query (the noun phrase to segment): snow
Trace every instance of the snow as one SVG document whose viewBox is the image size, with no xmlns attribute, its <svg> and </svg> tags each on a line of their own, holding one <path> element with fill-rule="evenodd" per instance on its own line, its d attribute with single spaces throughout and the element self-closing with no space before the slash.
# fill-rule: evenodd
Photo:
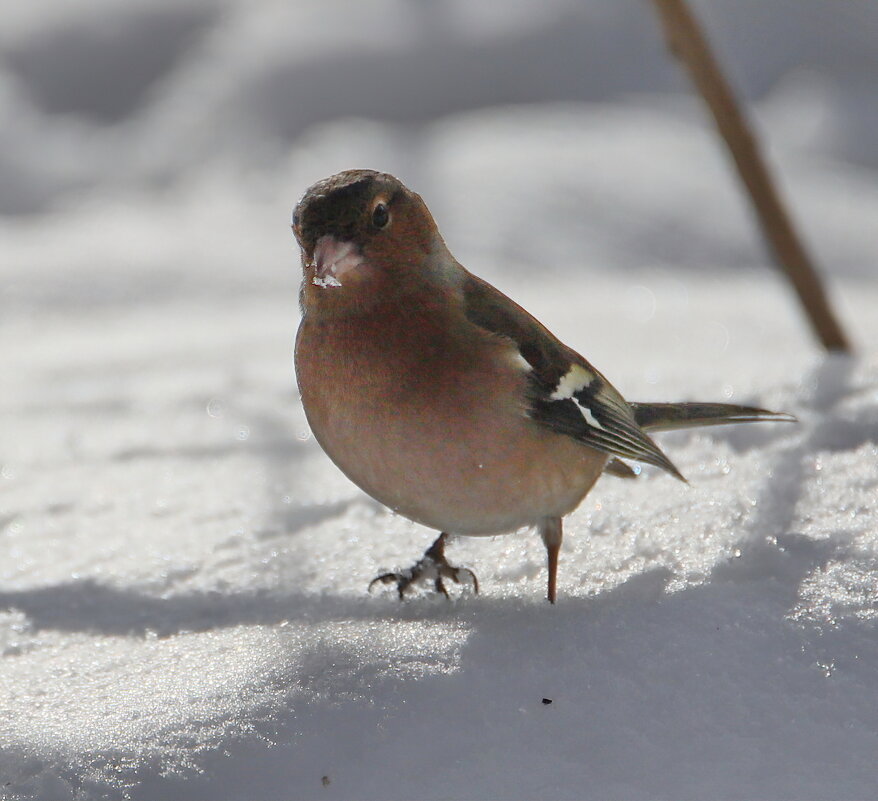
<svg viewBox="0 0 878 801">
<path fill-rule="evenodd" d="M 769 158 L 858 349 L 855 358 L 823 356 L 763 249 L 725 157 L 643 5 L 615 0 L 485 3 L 200 1 L 32 0 L 0 11 L 0 793 L 7 799 L 664 799 L 858 799 L 874 796 L 878 742 L 878 326 L 876 281 L 878 6 L 858 3 L 696 3 L 752 112 Z M 351 166 L 389 170 L 424 196 L 459 259 L 531 310 L 634 400 L 729 400 L 793 412 L 801 423 L 670 433 L 660 439 L 689 487 L 647 468 L 635 482 L 605 477 L 567 522 L 555 608 L 545 603 L 544 548 L 532 532 L 455 541 L 448 557 L 478 573 L 482 594 L 397 601 L 392 589 L 365 591 L 376 574 L 412 565 L 434 533 L 389 513 L 350 484 L 321 452 L 306 426 L 291 370 L 300 264 L 288 226 L 290 209 L 310 182 Z"/>
</svg>

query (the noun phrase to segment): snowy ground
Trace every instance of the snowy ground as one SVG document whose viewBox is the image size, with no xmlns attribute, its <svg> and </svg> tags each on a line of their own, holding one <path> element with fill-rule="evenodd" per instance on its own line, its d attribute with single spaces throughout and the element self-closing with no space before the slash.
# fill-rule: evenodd
<svg viewBox="0 0 878 801">
<path fill-rule="evenodd" d="M 827 359 L 815 348 L 785 286 L 767 262 L 721 152 L 640 3 L 518 2 L 495 14 L 489 4 L 120 2 L 43 0 L 0 12 L 0 792 L 9 799 L 607 799 L 865 799 L 878 784 L 878 281 L 878 136 L 878 7 L 855 2 L 699 3 L 769 144 L 770 155 L 859 350 L 853 359 Z M 432 533 L 386 512 L 344 479 L 309 437 L 291 369 L 299 265 L 287 224 L 291 206 L 312 180 L 353 165 L 388 169 L 422 192 L 458 258 L 536 313 L 634 399 L 729 399 L 794 412 L 801 423 L 667 435 L 662 442 L 691 485 L 648 471 L 635 483 L 605 477 L 568 522 L 556 607 L 545 604 L 543 549 L 532 533 L 456 543 L 449 555 L 478 572 L 483 594 L 450 601 L 365 593 L 379 570 L 408 566 L 430 541 Z"/>
</svg>

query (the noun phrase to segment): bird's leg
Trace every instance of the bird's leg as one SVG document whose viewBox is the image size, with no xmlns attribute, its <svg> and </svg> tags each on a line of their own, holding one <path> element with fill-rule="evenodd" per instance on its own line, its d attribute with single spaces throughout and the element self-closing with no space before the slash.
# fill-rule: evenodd
<svg viewBox="0 0 878 801">
<path fill-rule="evenodd" d="M 539 532 L 547 549 L 548 565 L 548 587 L 547 596 L 550 603 L 554 604 L 556 597 L 556 586 L 558 559 L 563 536 L 562 519 L 558 517 L 546 517 L 539 523 Z"/>
<path fill-rule="evenodd" d="M 449 535 L 443 531 L 426 551 L 421 559 L 411 568 L 405 571 L 385 573 L 375 578 L 369 585 L 369 591 L 376 583 L 391 584 L 395 583 L 401 600 L 410 586 L 432 578 L 435 591 L 449 598 L 444 579 L 450 579 L 459 584 L 462 577 L 469 578 L 477 595 L 479 590 L 477 577 L 470 569 L 452 566 L 445 557 L 445 548 Z"/>
</svg>

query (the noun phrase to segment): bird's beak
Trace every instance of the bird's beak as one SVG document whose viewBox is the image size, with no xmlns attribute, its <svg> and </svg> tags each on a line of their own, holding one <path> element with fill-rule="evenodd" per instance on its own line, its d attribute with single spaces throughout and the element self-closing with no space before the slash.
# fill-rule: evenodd
<svg viewBox="0 0 878 801">
<path fill-rule="evenodd" d="M 325 235 L 319 238 L 314 249 L 312 262 L 315 270 L 314 276 L 312 280 L 315 285 L 322 287 L 333 287 L 342 286 L 344 276 L 362 265 L 364 260 L 358 246 L 348 241 L 341 241 L 330 235 Z"/>
</svg>

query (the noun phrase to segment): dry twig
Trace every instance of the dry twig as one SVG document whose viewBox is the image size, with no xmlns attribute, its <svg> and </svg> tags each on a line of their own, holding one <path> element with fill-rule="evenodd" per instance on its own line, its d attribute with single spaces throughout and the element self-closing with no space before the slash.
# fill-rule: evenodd
<svg viewBox="0 0 878 801">
<path fill-rule="evenodd" d="M 826 349 L 846 352 L 851 349 L 847 338 L 832 310 L 818 275 L 783 205 L 753 136 L 731 90 L 696 20 L 683 0 L 652 0 L 662 22 L 669 48 L 684 64 L 698 90 L 710 109 L 737 167 L 739 175 L 748 192 L 764 235 L 776 259 L 797 292 L 802 305 L 816 335 Z"/>
</svg>

